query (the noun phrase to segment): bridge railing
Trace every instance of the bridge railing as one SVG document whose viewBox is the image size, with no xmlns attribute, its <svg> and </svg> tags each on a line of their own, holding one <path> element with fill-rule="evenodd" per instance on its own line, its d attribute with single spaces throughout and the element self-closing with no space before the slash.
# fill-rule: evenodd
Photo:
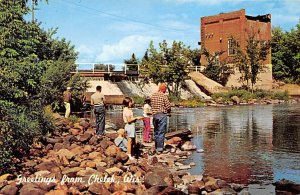
<svg viewBox="0 0 300 195">
<path fill-rule="evenodd" d="M 80 72 L 81 74 L 84 70 L 86 74 L 87 73 L 100 73 L 98 72 L 105 73 L 109 73 L 124 72 L 124 74 L 127 74 L 127 72 L 131 72 L 132 71 L 128 68 L 133 66 L 137 67 L 137 74 L 139 74 L 140 69 L 140 65 L 138 64 L 112 64 L 114 63 L 104 64 L 107 67 L 106 70 L 100 70 L 95 68 L 95 66 L 100 64 L 101 63 L 97 63 L 91 62 L 93 63 L 76 63 L 77 67 L 76 68 L 76 73 Z M 117 66 L 121 66 L 123 70 L 111 70 L 111 65 Z M 88 68 L 86 68 L 82 71 L 81 72 L 79 66 L 81 66 L 82 65 L 87 65 Z M 90 68 L 90 72 L 89 70 L 86 70 Z M 102 63 L 101 65 L 103 65 Z"/>
</svg>

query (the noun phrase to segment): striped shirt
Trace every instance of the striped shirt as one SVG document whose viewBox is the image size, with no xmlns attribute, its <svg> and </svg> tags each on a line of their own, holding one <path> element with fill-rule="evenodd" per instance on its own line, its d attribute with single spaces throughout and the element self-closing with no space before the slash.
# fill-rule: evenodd
<svg viewBox="0 0 300 195">
<path fill-rule="evenodd" d="M 171 107 L 170 102 L 166 94 L 163 93 L 159 91 L 159 92 L 154 93 L 151 98 L 151 105 L 153 114 L 162 113 L 167 113 L 171 111 Z"/>
</svg>

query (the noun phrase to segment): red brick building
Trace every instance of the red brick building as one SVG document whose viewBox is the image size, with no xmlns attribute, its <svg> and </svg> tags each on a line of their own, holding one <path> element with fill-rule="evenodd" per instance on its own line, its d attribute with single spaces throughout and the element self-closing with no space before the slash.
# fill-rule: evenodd
<svg viewBox="0 0 300 195">
<path fill-rule="evenodd" d="M 233 43 L 231 37 L 234 37 L 240 44 L 241 48 L 245 47 L 247 43 L 247 39 L 249 35 L 254 35 L 259 40 L 263 42 L 271 39 L 271 16 L 270 14 L 255 16 L 249 16 L 245 14 L 245 10 L 243 8 L 242 10 L 226 13 L 221 13 L 217 15 L 204 17 L 201 18 L 201 48 L 205 48 L 211 53 L 223 51 L 223 53 L 219 57 L 220 61 L 227 59 L 230 59 L 231 56 L 235 54 L 235 50 L 233 48 Z M 265 64 L 271 68 L 271 53 L 269 53 L 266 60 L 265 59 Z M 201 64 L 205 65 L 206 61 L 203 56 L 201 59 Z M 272 80 L 272 74 L 268 76 L 268 78 Z"/>
</svg>

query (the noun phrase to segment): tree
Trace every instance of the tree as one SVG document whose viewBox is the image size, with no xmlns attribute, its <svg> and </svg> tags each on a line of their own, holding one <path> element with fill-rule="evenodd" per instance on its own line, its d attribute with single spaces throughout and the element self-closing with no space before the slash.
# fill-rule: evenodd
<svg viewBox="0 0 300 195">
<path fill-rule="evenodd" d="M 99 70 L 108 71 L 108 66 L 110 71 L 114 71 L 115 70 L 115 66 L 111 64 L 95 64 L 94 68 L 95 70 Z"/>
<path fill-rule="evenodd" d="M 272 29 L 272 42 L 271 40 L 272 55 L 273 75 L 275 79 L 280 80 L 291 83 L 300 83 L 300 24 L 297 24 L 296 29 L 293 29 L 289 32 L 284 32 L 280 27 L 276 27 Z"/>
<path fill-rule="evenodd" d="M 215 52 L 214 54 L 209 53 L 209 51 L 204 48 L 203 48 L 201 52 L 206 59 L 207 63 L 208 63 L 203 72 L 204 75 L 213 80 L 225 86 L 228 81 L 230 75 L 234 73 L 233 68 L 233 67 L 229 65 L 226 61 L 227 60 L 221 61 L 219 60 L 219 56 L 220 56 L 225 52 L 223 51 L 219 52 Z"/>
<path fill-rule="evenodd" d="M 34 137 L 39 136 L 47 132 L 51 127 L 51 123 L 45 115 L 44 108 L 47 105 L 52 105 L 54 109 L 58 109 L 62 103 L 62 93 L 68 85 L 74 89 L 74 93 L 82 93 L 86 87 L 86 83 L 76 76 L 69 73 L 76 70 L 75 62 L 77 54 L 74 50 L 74 46 L 64 39 L 52 38 L 56 31 L 54 28 L 47 31 L 40 28 L 39 23 L 35 22 L 29 22 L 24 19 L 24 15 L 28 14 L 29 10 L 26 0 L 10 0 L 8 1 L 0 1 L 0 167 L 7 168 L 13 165 L 13 157 L 28 151 Z"/>
<path fill-rule="evenodd" d="M 166 41 L 159 43 L 159 50 L 155 49 L 152 40 L 147 53 L 144 57 L 141 64 L 141 73 L 144 77 L 147 83 L 150 79 L 157 84 L 161 82 L 165 82 L 168 84 L 168 88 L 169 92 L 173 94 L 177 97 L 179 97 L 179 92 L 180 88 L 184 85 L 184 81 L 187 77 L 187 70 L 188 66 L 193 65 L 192 50 L 184 45 L 183 42 L 179 42 L 173 41 L 172 46 L 169 48 Z"/>
<path fill-rule="evenodd" d="M 247 89 L 250 89 L 249 84 L 251 81 L 251 86 L 252 92 L 255 84 L 256 84 L 258 77 L 257 79 L 258 74 L 264 71 L 265 67 L 263 63 L 266 59 L 268 52 L 269 54 L 270 45 L 269 41 L 264 41 L 258 40 L 255 38 L 255 34 L 249 34 L 248 36 L 246 48 L 241 48 L 238 42 L 232 37 L 233 42 L 234 42 L 236 53 L 233 58 L 234 63 L 236 64 L 241 74 L 240 80 Z"/>
<path fill-rule="evenodd" d="M 128 65 L 127 68 L 128 66 L 128 70 L 133 71 L 138 71 L 138 64 L 140 63 L 139 59 L 137 59 L 134 53 L 133 53 L 130 59 L 126 59 L 125 58 L 124 63 Z"/>
</svg>

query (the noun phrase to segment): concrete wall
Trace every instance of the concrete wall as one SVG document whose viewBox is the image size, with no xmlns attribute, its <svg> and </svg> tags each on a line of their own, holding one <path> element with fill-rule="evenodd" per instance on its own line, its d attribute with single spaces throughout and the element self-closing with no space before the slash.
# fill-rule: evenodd
<svg viewBox="0 0 300 195">
<path fill-rule="evenodd" d="M 270 64 L 266 65 L 264 66 L 266 66 L 265 71 L 259 74 L 258 77 L 257 84 L 256 82 L 255 88 L 259 89 L 270 90 L 272 89 L 272 65 Z M 226 85 L 228 87 L 240 87 L 241 85 L 240 81 L 239 83 L 238 81 L 241 76 L 238 69 L 237 68 L 233 71 L 235 71 L 235 73 L 231 75 Z"/>
</svg>

